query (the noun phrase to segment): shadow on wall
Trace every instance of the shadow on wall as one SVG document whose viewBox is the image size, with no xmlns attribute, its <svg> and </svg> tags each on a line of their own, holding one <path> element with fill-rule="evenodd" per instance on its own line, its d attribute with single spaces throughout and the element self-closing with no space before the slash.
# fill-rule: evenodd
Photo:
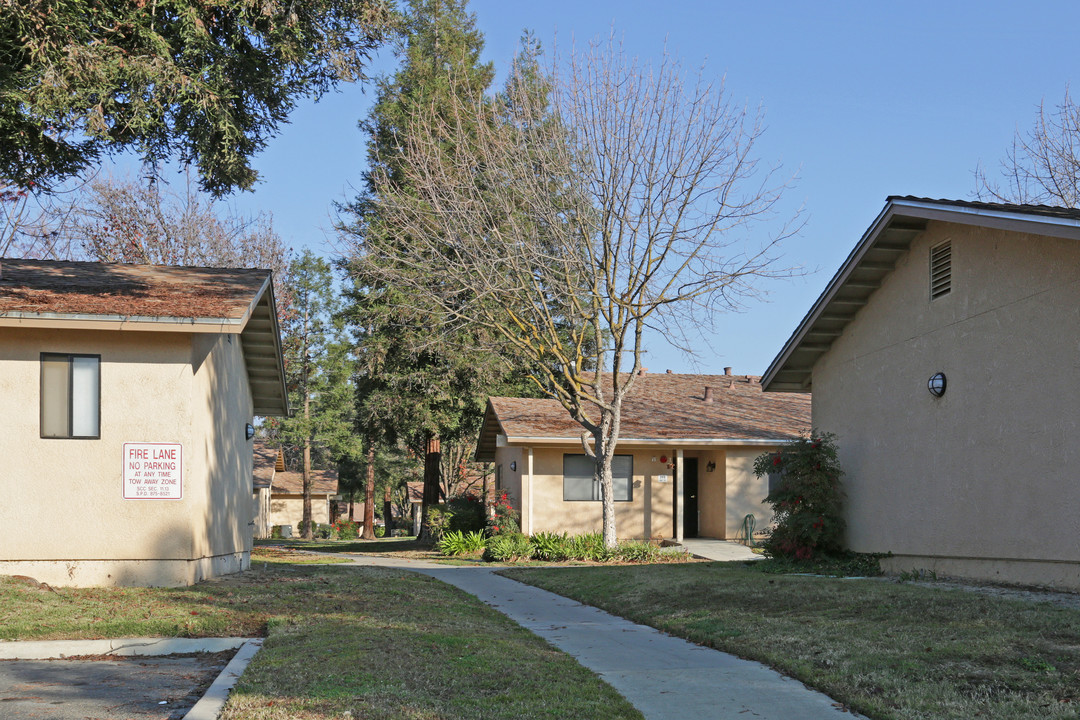
<svg viewBox="0 0 1080 720">
<path fill-rule="evenodd" d="M 206 409 L 212 420 L 201 443 L 206 465 L 209 501 L 205 510 L 206 533 L 205 541 L 196 534 L 195 548 L 204 542 L 208 555 L 212 557 L 211 575 L 243 569 L 248 566 L 253 542 L 254 518 L 250 500 L 253 471 L 253 441 L 246 438 L 246 426 L 251 420 L 252 399 L 239 334 L 218 337 L 217 350 L 210 355 L 211 363 L 204 363 L 199 373 L 208 372 L 207 382 Z M 218 565 L 232 561 L 238 553 L 243 555 L 242 565 L 234 570 Z"/>
</svg>

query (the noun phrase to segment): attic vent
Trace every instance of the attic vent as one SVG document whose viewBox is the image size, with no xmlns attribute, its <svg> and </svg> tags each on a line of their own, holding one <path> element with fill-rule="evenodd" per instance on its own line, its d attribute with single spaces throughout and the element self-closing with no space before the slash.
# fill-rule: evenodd
<svg viewBox="0 0 1080 720">
<path fill-rule="evenodd" d="M 935 246 L 930 249 L 930 299 L 934 300 L 950 292 L 951 288 L 951 241 L 946 241 Z"/>
</svg>

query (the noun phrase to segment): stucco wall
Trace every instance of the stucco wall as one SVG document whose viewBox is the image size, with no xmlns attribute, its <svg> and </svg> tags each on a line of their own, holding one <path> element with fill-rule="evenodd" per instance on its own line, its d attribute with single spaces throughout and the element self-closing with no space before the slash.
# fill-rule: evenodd
<svg viewBox="0 0 1080 720">
<path fill-rule="evenodd" d="M 511 505 L 521 513 L 521 522 L 522 531 L 531 534 L 531 530 L 527 527 L 528 507 L 528 498 L 523 496 L 523 485 L 522 480 L 523 474 L 527 472 L 527 454 L 521 447 L 498 447 L 496 451 L 495 465 L 502 468 L 498 471 L 500 473 L 499 490 L 507 493 Z M 511 463 L 516 463 L 516 470 L 511 469 Z"/>
<path fill-rule="evenodd" d="M 194 377 L 195 408 L 192 438 L 196 460 L 205 464 L 193 477 L 201 481 L 206 497 L 201 522 L 193 523 L 195 555 L 199 557 L 222 557 L 241 556 L 243 568 L 249 566 L 254 526 L 247 499 L 250 495 L 253 470 L 252 441 L 247 440 L 245 430 L 252 417 L 252 400 L 239 336 L 227 335 L 194 335 L 191 342 L 191 360 Z"/>
<path fill-rule="evenodd" d="M 745 517 L 751 513 L 754 517 L 754 527 L 758 532 L 772 522 L 772 508 L 763 502 L 768 493 L 768 476 L 759 478 L 753 474 L 753 461 L 764 452 L 774 452 L 778 447 L 764 447 L 729 449 L 725 455 L 724 462 L 727 490 L 726 525 L 727 538 L 735 539 L 741 531 Z"/>
<path fill-rule="evenodd" d="M 503 483 L 515 500 L 514 505 L 522 508 L 522 529 L 528 534 L 544 531 L 579 533 L 600 531 L 602 527 L 602 509 L 600 501 L 563 501 L 563 454 L 580 454 L 580 447 L 541 447 L 533 448 L 532 511 L 530 515 L 530 494 L 527 474 L 528 448 L 504 447 L 496 449 L 496 464 L 503 464 Z M 768 508 L 760 503 L 767 494 L 767 481 L 754 478 L 752 470 L 753 459 L 775 447 L 691 447 L 683 450 L 684 457 L 698 460 L 698 536 L 722 539 L 735 537 L 747 512 L 754 512 L 759 528 L 771 521 L 765 517 Z M 617 454 L 630 454 L 634 457 L 633 501 L 616 503 L 616 526 L 619 538 L 672 538 L 675 534 L 673 504 L 675 492 L 675 470 L 667 466 L 675 464 L 676 448 L 659 447 L 620 447 Z M 517 472 L 508 469 L 512 460 L 517 462 Z M 717 464 L 711 473 L 707 469 L 710 462 Z"/>
<path fill-rule="evenodd" d="M 29 575 L 54 585 L 124 584 L 181 585 L 206 576 L 239 570 L 248 562 L 251 483 L 251 451 L 234 456 L 241 445 L 234 439 L 217 437 L 237 423 L 236 437 L 243 439 L 243 426 L 250 418 L 251 401 L 241 364 L 240 381 L 213 395 L 211 388 L 222 372 L 234 372 L 242 360 L 237 339 L 220 355 L 208 351 L 229 342 L 219 336 L 197 348 L 190 333 L 49 330 L 0 328 L 0 490 L 5 500 L 0 505 L 0 573 Z M 39 426 L 40 352 L 100 354 L 101 387 L 101 439 L 42 439 Z M 166 442 L 183 444 L 183 498 L 179 500 L 124 500 L 122 489 L 122 446 L 124 442 Z M 245 528 L 239 528 L 227 515 L 237 510 Z M 76 509 L 61 518 L 55 509 L 62 506 Z M 202 368 L 193 369 L 193 356 L 203 356 Z"/>
<path fill-rule="evenodd" d="M 580 448 L 534 448 L 532 532 L 547 531 L 568 532 L 572 534 L 601 531 L 602 527 L 602 503 L 598 501 L 563 501 L 563 454 L 580 454 Z M 673 531 L 671 507 L 673 471 L 658 462 L 652 462 L 653 452 L 646 450 L 619 449 L 618 454 L 633 454 L 633 485 L 632 502 L 615 502 L 617 534 L 621 538 L 672 537 Z M 666 475 L 667 481 L 661 482 L 659 475 Z M 674 451 L 666 451 L 670 457 Z"/>
<path fill-rule="evenodd" d="M 303 519 L 303 495 L 273 495 L 270 500 L 270 526 L 283 525 L 292 525 L 293 536 L 297 537 L 300 533 L 300 526 Z M 313 523 L 329 524 L 329 498 L 324 495 L 313 495 L 311 499 Z"/>
<path fill-rule="evenodd" d="M 961 575 L 1080 588 L 1080 484 L 1075 477 L 1080 441 L 1080 246 L 1070 241 L 933 222 L 813 369 L 813 422 L 816 429 L 836 432 L 847 478 L 849 541 L 855 551 L 893 551 L 896 568 L 926 567 Z M 929 301 L 928 248 L 946 239 L 952 240 L 952 289 L 948 295 Z M 926 389 L 927 378 L 940 370 L 949 381 L 945 397 L 935 399 Z"/>
</svg>

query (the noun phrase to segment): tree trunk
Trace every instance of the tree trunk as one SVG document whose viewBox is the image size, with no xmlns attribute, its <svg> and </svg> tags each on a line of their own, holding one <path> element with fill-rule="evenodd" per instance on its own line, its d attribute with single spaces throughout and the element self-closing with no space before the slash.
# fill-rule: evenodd
<svg viewBox="0 0 1080 720">
<path fill-rule="evenodd" d="M 384 491 L 384 506 L 383 511 L 384 515 L 385 537 L 392 537 L 393 522 L 392 511 L 391 489 L 388 484 Z"/>
<path fill-rule="evenodd" d="M 367 463 L 366 472 L 363 530 L 362 537 L 367 540 L 376 540 L 374 529 L 375 475 L 375 456 L 374 445 L 368 440 L 366 459 Z"/>
<path fill-rule="evenodd" d="M 439 436 L 429 435 L 425 442 L 424 482 L 421 529 L 418 540 L 431 541 L 427 520 L 429 507 L 439 504 L 440 498 L 440 463 L 441 459 L 440 440 Z"/>
<path fill-rule="evenodd" d="M 302 517 L 303 533 L 302 535 L 305 540 L 313 540 L 312 519 L 311 484 L 312 484 L 311 475 L 311 445 L 310 440 L 305 439 L 303 453 L 303 512 Z M 308 407 L 305 402 L 305 416 L 307 416 Z"/>
</svg>

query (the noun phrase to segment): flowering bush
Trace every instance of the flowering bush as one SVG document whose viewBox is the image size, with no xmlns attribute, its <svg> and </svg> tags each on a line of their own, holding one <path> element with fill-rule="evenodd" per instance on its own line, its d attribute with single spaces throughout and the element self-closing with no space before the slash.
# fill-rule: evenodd
<svg viewBox="0 0 1080 720">
<path fill-rule="evenodd" d="M 354 540 L 358 538 L 360 525 L 352 520 L 346 519 L 340 519 L 332 525 L 332 529 L 336 538 L 341 539 L 349 539 Z"/>
<path fill-rule="evenodd" d="M 517 513 L 513 508 L 507 492 L 503 491 L 496 499 L 493 508 L 493 514 L 488 517 L 486 530 L 489 536 L 504 534 L 514 534 L 521 533 Z"/>
<path fill-rule="evenodd" d="M 842 513 L 844 496 L 841 484 L 843 473 L 838 461 L 834 434 L 812 435 L 808 438 L 802 438 L 778 452 L 761 454 L 755 461 L 754 472 L 758 477 L 778 473 L 780 481 L 763 501 L 773 506 L 775 528 L 764 546 L 766 553 L 775 557 L 790 557 L 800 560 L 809 560 L 825 555 L 842 554 L 845 523 Z"/>
</svg>

